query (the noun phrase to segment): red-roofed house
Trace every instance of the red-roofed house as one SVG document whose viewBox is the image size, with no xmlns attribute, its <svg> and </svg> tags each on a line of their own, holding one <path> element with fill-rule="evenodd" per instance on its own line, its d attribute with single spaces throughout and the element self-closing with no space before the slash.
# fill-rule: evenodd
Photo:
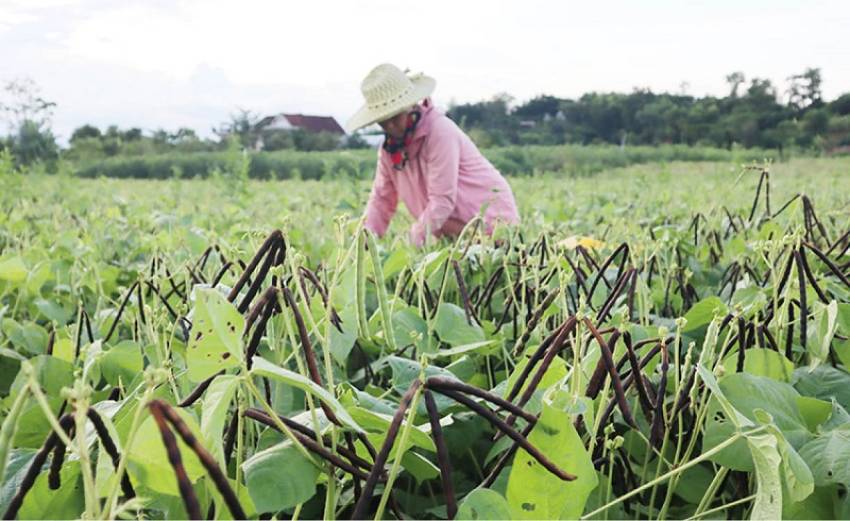
<svg viewBox="0 0 850 521">
<path fill-rule="evenodd" d="M 267 145 L 274 150 L 276 145 L 271 145 L 271 141 L 279 142 L 280 138 L 287 140 L 280 135 L 292 131 L 299 130 L 311 134 L 321 134 L 325 136 L 323 147 L 332 146 L 338 146 L 345 138 L 345 132 L 333 117 L 296 114 L 285 114 L 281 113 L 263 118 L 255 126 L 257 138 L 254 148 L 258 150 L 266 149 Z M 335 142 L 333 136 L 337 137 Z M 327 138 L 331 139 L 330 143 Z"/>
<path fill-rule="evenodd" d="M 317 116 L 297 114 L 276 114 L 278 115 L 268 116 L 264 118 L 257 123 L 257 128 L 263 130 L 284 130 L 301 129 L 312 133 L 325 132 L 341 135 L 345 134 L 344 130 L 333 117 L 325 116 Z"/>
</svg>

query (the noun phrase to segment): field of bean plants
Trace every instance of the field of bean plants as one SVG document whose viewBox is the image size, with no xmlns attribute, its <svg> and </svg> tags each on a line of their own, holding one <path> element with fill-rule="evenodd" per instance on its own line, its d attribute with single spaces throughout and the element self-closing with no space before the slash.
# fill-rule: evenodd
<svg viewBox="0 0 850 521">
<path fill-rule="evenodd" d="M 360 179 L 262 181 L 222 174 L 204 179 L 138 180 L 14 174 L 0 177 L 0 507 L 5 519 L 848 519 L 850 510 L 850 158 L 808 159 L 777 163 L 645 163 L 578 178 L 551 173 L 509 177 L 524 223 L 486 236 L 474 220 L 455 241 L 440 240 L 417 250 L 406 243 L 407 214 L 396 218 L 386 238 L 376 238 L 359 225 L 370 182 Z"/>
</svg>

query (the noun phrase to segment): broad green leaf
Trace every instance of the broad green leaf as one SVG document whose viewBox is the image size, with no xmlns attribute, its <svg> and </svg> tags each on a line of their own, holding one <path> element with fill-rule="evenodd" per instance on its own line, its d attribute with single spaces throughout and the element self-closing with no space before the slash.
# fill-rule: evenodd
<svg viewBox="0 0 850 521">
<path fill-rule="evenodd" d="M 799 396 L 790 385 L 767 378 L 750 375 L 746 373 L 738 373 L 726 376 L 718 384 L 711 373 L 699 366 L 700 376 L 713 393 L 708 409 L 704 441 L 704 451 L 725 441 L 732 435 L 745 427 L 755 426 L 756 410 L 761 409 L 769 414 L 793 447 L 797 448 L 807 441 L 811 436 L 805 421 L 797 406 L 796 398 Z M 753 462 L 746 442 L 740 440 L 711 457 L 712 461 L 734 470 L 753 471 Z"/>
<path fill-rule="evenodd" d="M 100 365 L 103 377 L 110 384 L 114 386 L 119 384 L 119 378 L 126 387 L 143 369 L 143 359 L 140 346 L 134 342 L 129 340 L 125 340 L 112 347 L 102 355 Z"/>
<path fill-rule="evenodd" d="M 411 385 L 412 381 L 420 375 L 422 368 L 420 364 L 411 360 L 396 356 L 389 356 L 387 360 L 392 370 L 392 385 L 394 390 L 399 394 L 403 395 Z M 428 365 L 425 369 L 425 377 L 439 376 L 456 379 L 452 373 L 445 369 L 434 365 Z M 438 393 L 433 393 L 436 405 L 440 411 L 453 405 L 454 401 Z M 421 400 L 418 410 L 425 415 L 425 409 L 424 400 Z"/>
<path fill-rule="evenodd" d="M 142 423 L 130 448 L 127 468 L 134 482 L 143 483 L 152 490 L 164 494 L 176 496 L 180 495 L 174 472 L 170 464 L 160 431 L 153 417 L 149 415 Z M 180 436 L 174 435 L 177 439 L 182 461 L 190 481 L 194 483 L 206 472 L 192 450 L 182 440 Z M 189 413 L 182 409 L 175 409 L 197 439 L 202 439 L 196 420 Z"/>
<path fill-rule="evenodd" d="M 380 434 L 380 442 L 376 446 L 382 444 L 392 420 L 392 416 L 375 412 L 356 406 L 347 408 L 353 420 L 370 434 L 375 433 Z M 435 453 L 436 447 L 431 437 L 419 427 L 413 426 L 410 431 L 410 444 Z M 392 448 L 395 449 L 396 443 Z"/>
<path fill-rule="evenodd" d="M 745 417 L 736 409 L 725 395 L 713 373 L 701 365 L 697 365 L 697 372 L 701 379 L 710 390 L 712 398 L 725 413 L 727 418 L 735 427 L 748 426 L 754 425 L 751 420 Z"/>
<path fill-rule="evenodd" d="M 320 400 L 332 410 L 339 420 L 356 431 L 363 431 L 350 416 L 345 409 L 330 392 L 316 384 L 311 380 L 301 375 L 278 366 L 256 355 L 253 360 L 253 365 L 251 371 L 251 375 L 265 376 L 295 387 L 311 394 Z"/>
<path fill-rule="evenodd" d="M 845 370 L 850 370 L 850 339 L 842 340 L 835 338 L 833 341 L 833 349 L 838 357 L 839 360 L 844 367 Z"/>
<path fill-rule="evenodd" d="M 794 364 L 779 352 L 763 348 L 751 348 L 745 350 L 744 368 L 744 372 L 748 373 L 755 376 L 761 376 L 784 382 L 790 382 L 794 371 Z M 737 351 L 727 356 L 722 363 L 727 375 L 736 372 L 738 360 L 738 352 Z"/>
<path fill-rule="evenodd" d="M 797 399 L 797 404 L 801 414 L 805 420 L 808 427 L 812 432 L 816 431 L 818 426 L 826 422 L 832 412 L 832 403 L 830 402 L 806 396 L 799 396 Z"/>
<path fill-rule="evenodd" d="M 424 276 L 427 278 L 434 274 L 444 263 L 449 254 L 448 249 L 441 249 L 427 254 L 422 259 L 418 264 L 416 268 L 417 273 L 424 269 Z"/>
<path fill-rule="evenodd" d="M 40 473 L 34 485 L 25 498 L 18 515 L 18 519 L 79 519 L 85 508 L 82 480 L 79 461 L 69 460 L 63 463 L 60 473 L 61 485 L 58 490 L 51 490 L 48 485 L 47 472 Z"/>
<path fill-rule="evenodd" d="M 836 429 L 840 429 L 844 430 L 850 428 L 850 415 L 835 399 L 831 400 L 832 410 L 828 420 L 821 426 L 821 431 L 825 432 Z"/>
<path fill-rule="evenodd" d="M 335 327 L 331 327 L 330 332 L 330 352 L 336 362 L 345 367 L 349 355 L 354 346 L 357 336 L 356 314 L 353 307 L 349 306 L 338 313 L 341 321 L 341 325 L 342 333 Z"/>
<path fill-rule="evenodd" d="M 238 492 L 238 499 L 246 515 L 246 519 L 256 519 L 258 513 L 251 497 L 249 489 L 243 482 L 237 487 L 236 480 L 228 478 L 228 482 L 233 490 Z M 211 495 L 215 504 L 216 512 L 226 512 L 229 519 L 229 510 L 223 497 L 215 486 L 207 486 L 207 492 Z M 226 516 L 219 516 L 220 520 Z"/>
<path fill-rule="evenodd" d="M 717 314 L 724 315 L 728 312 L 727 306 L 716 296 L 710 296 L 698 302 L 691 307 L 684 317 L 688 321 L 683 330 L 685 333 L 696 330 L 709 324 Z"/>
<path fill-rule="evenodd" d="M 36 380 L 40 385 L 45 394 L 50 397 L 59 397 L 63 387 L 72 387 L 74 380 L 73 372 L 74 368 L 70 363 L 55 357 L 47 355 L 38 355 L 29 360 L 33 370 L 33 374 Z M 23 370 L 20 370 L 17 375 L 10 388 L 10 396 L 14 396 L 21 389 L 26 385 L 28 379 Z"/>
<path fill-rule="evenodd" d="M 382 268 L 384 277 L 388 279 L 399 273 L 411 264 L 411 253 L 408 247 L 398 247 L 390 254 L 384 262 Z"/>
<path fill-rule="evenodd" d="M 850 431 L 837 429 L 819 435 L 804 445 L 799 451 L 800 456 L 805 460 L 812 472 L 816 486 L 822 486 L 833 484 L 850 484 Z"/>
<path fill-rule="evenodd" d="M 69 363 L 73 363 L 75 348 L 74 342 L 68 338 L 59 338 L 55 340 L 53 351 L 53 356 Z"/>
<path fill-rule="evenodd" d="M 15 256 L 13 257 L 8 257 L 0 260 L 0 280 L 4 280 L 16 284 L 22 282 L 26 279 L 28 272 L 27 268 L 20 256 Z"/>
<path fill-rule="evenodd" d="M 356 406 L 385 415 L 393 415 L 395 411 L 395 405 L 390 402 L 374 396 L 366 392 L 359 390 L 350 383 L 346 382 L 339 385 L 342 389 L 339 399 L 342 404 L 348 408 Z"/>
<path fill-rule="evenodd" d="M 815 327 L 811 329 L 811 333 L 806 346 L 812 362 L 812 366 L 815 367 L 827 360 L 829 356 L 830 346 L 837 327 L 838 309 L 837 301 L 833 300 L 827 306 L 817 301 L 814 305 Z"/>
<path fill-rule="evenodd" d="M 577 479 L 567 483 L 549 472 L 525 451 L 520 449 L 515 456 L 509 478 L 506 495 L 513 519 L 555 519 L 560 518 L 575 519 L 582 515 L 587 498 L 598 482 L 592 461 L 574 427 L 570 415 L 544 403 L 543 412 L 527 440 L 564 471 L 577 475 Z"/>
<path fill-rule="evenodd" d="M 31 355 L 39 355 L 45 353 L 47 347 L 48 335 L 46 330 L 34 322 L 29 322 L 19 323 L 12 319 L 8 318 L 2 320 L 2 328 L 3 332 L 17 349 L 22 351 Z"/>
<path fill-rule="evenodd" d="M 37 453 L 37 449 L 15 449 L 10 452 L 6 468 L 6 472 L 4 480 L 0 481 L 0 512 L 5 512 L 11 500 L 17 492 L 23 479 L 29 468 L 33 459 Z"/>
<path fill-rule="evenodd" d="M 803 500 L 798 502 L 783 501 L 783 510 L 781 519 L 786 520 L 821 520 L 848 519 L 847 515 L 839 515 L 836 511 L 835 505 L 838 501 L 839 495 L 837 486 L 833 485 L 825 487 L 815 487 L 814 492 Z"/>
<path fill-rule="evenodd" d="M 32 294 L 38 294 L 46 282 L 51 279 L 53 275 L 49 264 L 45 262 L 41 262 L 38 266 L 31 269 L 25 286 L 27 291 Z M 104 290 L 108 294 L 107 284 L 103 284 Z"/>
<path fill-rule="evenodd" d="M 257 511 L 261 513 L 274 512 L 295 506 L 308 500 L 316 493 L 316 480 L 320 472 L 301 452 L 287 441 L 255 454 L 242 464 L 245 475 L 245 481 L 251 498 Z"/>
<path fill-rule="evenodd" d="M 14 437 L 13 446 L 19 448 L 38 448 L 42 446 L 45 439 L 51 431 L 51 427 L 40 406 L 34 400 L 30 400 L 20 416 L 17 430 Z M 48 397 L 48 404 L 53 412 L 57 414 L 64 400 L 58 397 Z"/>
<path fill-rule="evenodd" d="M 0 484 L 2 484 L 6 474 L 6 467 L 10 451 L 12 447 L 14 437 L 21 414 L 30 398 L 30 392 L 18 393 L 12 406 L 0 423 Z"/>
<path fill-rule="evenodd" d="M 39 312 L 47 318 L 57 323 L 61 326 L 67 324 L 69 320 L 73 317 L 73 311 L 67 309 L 55 301 L 50 301 L 40 298 L 34 301 L 35 306 L 38 308 Z"/>
<path fill-rule="evenodd" d="M 799 395 L 790 385 L 767 378 L 749 375 L 744 372 L 725 376 L 720 382 L 720 386 L 724 394 L 738 411 L 751 420 L 755 419 L 754 410 L 762 409 L 772 416 L 776 425 L 780 429 L 791 444 L 796 447 L 800 446 L 812 436 L 798 408 L 796 399 Z"/>
<path fill-rule="evenodd" d="M 477 488 L 468 494 L 459 505 L 456 519 L 461 520 L 481 520 L 496 521 L 500 520 L 511 519 L 511 510 L 505 498 L 496 491 L 484 488 Z"/>
<path fill-rule="evenodd" d="M 434 329 L 440 340 L 454 347 L 484 341 L 485 337 L 484 333 L 480 326 L 474 323 L 468 323 L 463 309 L 451 303 L 441 303 L 436 314 L 434 325 Z"/>
<path fill-rule="evenodd" d="M 790 444 L 779 429 L 773 424 L 772 421 L 766 425 L 767 431 L 776 439 L 777 449 L 781 458 L 781 474 L 784 479 L 784 491 L 787 502 L 795 502 L 803 500 L 811 494 L 814 489 L 814 478 L 808 466 L 796 450 Z"/>
<path fill-rule="evenodd" d="M 223 433 L 227 412 L 240 381 L 240 377 L 233 375 L 219 375 L 212 382 L 204 395 L 201 422 L 201 429 L 205 442 L 206 447 L 220 465 L 224 466 Z"/>
<path fill-rule="evenodd" d="M 841 332 L 842 335 L 846 336 L 850 336 L 850 303 L 837 303 L 837 331 Z"/>
<path fill-rule="evenodd" d="M 199 382 L 224 369 L 237 367 L 241 364 L 243 357 L 242 335 L 244 327 L 244 318 L 232 303 L 228 302 L 218 290 L 207 288 L 196 288 L 195 293 L 196 299 L 193 311 L 193 321 L 187 353 L 188 377 L 192 382 Z"/>
<path fill-rule="evenodd" d="M 699 504 L 714 476 L 714 472 L 703 466 L 697 465 L 683 472 L 676 484 L 675 494 L 692 504 Z"/>
<path fill-rule="evenodd" d="M 781 460 L 777 447 L 776 437 L 768 434 L 747 437 L 747 442 L 750 448 L 755 467 L 757 484 L 756 497 L 751 514 L 751 519 L 768 520 L 781 519 L 782 509 L 782 489 L 779 471 Z"/>
<path fill-rule="evenodd" d="M 412 450 L 408 450 L 404 452 L 401 461 L 402 467 L 413 476 L 418 484 L 437 478 L 440 474 L 439 468 L 424 456 Z"/>
<path fill-rule="evenodd" d="M 432 346 L 428 334 L 427 324 L 412 307 L 404 307 L 394 312 L 392 318 L 392 328 L 395 338 L 396 346 L 400 349 L 411 344 L 415 345 L 418 351 L 427 353 L 432 351 L 437 346 Z"/>
<path fill-rule="evenodd" d="M 455 356 L 471 352 L 487 352 L 498 343 L 494 340 L 489 340 L 470 344 L 462 345 L 447 349 L 444 349 L 425 355 L 429 358 L 435 359 Z"/>
<path fill-rule="evenodd" d="M 338 280 L 338 284 L 333 292 L 332 298 L 335 309 L 339 311 L 348 310 L 355 302 L 355 294 L 356 272 L 352 262 L 351 266 L 340 274 Z"/>
<path fill-rule="evenodd" d="M 479 371 L 479 364 L 482 360 L 476 356 L 472 356 L 464 354 L 458 357 L 449 364 L 445 366 L 445 369 L 453 374 L 456 378 L 469 384 L 478 386 L 482 388 L 486 387 L 488 383 L 486 375 Z M 476 379 L 484 379 L 480 382 L 477 382 Z"/>
<path fill-rule="evenodd" d="M 567 364 L 562 357 L 554 357 L 552 362 L 543 375 L 538 386 L 538 390 L 542 391 L 554 385 L 564 379 L 568 372 Z M 503 397 L 513 388 L 522 372 L 528 364 L 528 357 L 523 357 L 517 365 L 509 376 Z M 539 363 L 534 367 L 516 396 L 521 396 L 539 367 Z"/>
<path fill-rule="evenodd" d="M 21 362 L 27 359 L 18 353 L 8 348 L 0 348 L 0 396 L 4 396 L 8 395 L 10 387 L 19 371 Z"/>
<path fill-rule="evenodd" d="M 838 368 L 834 368 L 826 363 L 813 369 L 809 367 L 798 368 L 793 375 L 793 385 L 801 394 L 829 401 L 834 399 L 846 409 L 850 408 L 850 373 Z"/>
<path fill-rule="evenodd" d="M 736 291 L 732 299 L 732 307 L 738 307 L 739 305 L 744 313 L 753 313 L 763 309 L 767 302 L 767 297 L 765 292 L 762 288 L 755 286 L 750 286 Z"/>
</svg>

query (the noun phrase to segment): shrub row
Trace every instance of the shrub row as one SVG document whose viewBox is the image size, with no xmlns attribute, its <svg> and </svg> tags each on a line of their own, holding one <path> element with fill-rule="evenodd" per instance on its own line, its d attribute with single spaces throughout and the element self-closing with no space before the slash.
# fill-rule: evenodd
<svg viewBox="0 0 850 521">
<path fill-rule="evenodd" d="M 251 153 L 243 159 L 241 153 L 225 152 L 207 152 L 114 158 L 79 167 L 76 173 L 82 177 L 99 177 L 164 179 L 178 175 L 182 177 L 206 177 L 216 171 L 232 173 L 247 167 L 249 177 L 259 179 L 288 179 L 292 178 L 315 179 L 342 176 L 367 178 L 373 175 L 375 166 L 375 150 L 347 150 L 327 152 L 300 152 L 292 151 Z M 657 147 L 641 146 L 630 147 L 565 145 L 561 146 L 515 146 L 483 150 L 484 154 L 503 174 L 514 175 L 547 172 L 559 172 L 575 175 L 588 175 L 607 169 L 648 162 L 692 161 L 748 162 L 779 158 L 777 151 L 754 149 L 737 149 L 729 150 L 706 147 L 690 147 L 682 145 L 666 145 Z"/>
</svg>

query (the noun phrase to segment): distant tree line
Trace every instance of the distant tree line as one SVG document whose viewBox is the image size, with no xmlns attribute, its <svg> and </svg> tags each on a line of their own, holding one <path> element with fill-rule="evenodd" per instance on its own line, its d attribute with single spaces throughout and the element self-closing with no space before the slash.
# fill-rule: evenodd
<svg viewBox="0 0 850 521">
<path fill-rule="evenodd" d="M 737 72 L 728 75 L 729 93 L 724 97 L 696 97 L 685 94 L 655 93 L 648 89 L 636 89 L 630 93 L 588 93 L 575 100 L 542 95 L 514 107 L 508 94 L 498 95 L 491 100 L 451 106 L 447 114 L 467 131 L 481 147 L 532 144 L 631 144 L 648 145 L 671 144 L 701 145 L 730 148 L 734 145 L 782 150 L 792 147 L 830 151 L 850 147 L 850 92 L 827 104 L 822 98 L 822 77 L 819 69 L 811 68 L 788 78 L 788 87 L 783 93 L 769 80 L 754 77 L 748 81 L 743 73 Z"/>
<path fill-rule="evenodd" d="M 231 114 L 228 120 L 213 128 L 214 139 L 202 138 L 191 128 L 180 128 L 175 131 L 164 130 L 144 131 L 139 128 L 121 128 L 113 124 L 104 129 L 90 124 L 81 125 L 71 133 L 67 147 L 60 148 L 51 127 L 52 117 L 56 104 L 43 98 L 37 85 L 30 80 L 11 80 L 0 88 L 0 122 L 6 125 L 5 135 L 0 127 L 0 162 L 5 158 L 13 158 L 17 167 L 37 164 L 52 172 L 60 159 L 77 166 L 88 165 L 109 159 L 188 154 L 202 152 L 226 152 L 235 149 L 255 149 L 260 142 L 264 151 L 296 150 L 301 151 L 328 151 L 343 148 L 369 148 L 360 135 L 345 136 L 342 140 L 339 135 L 324 132 L 312 133 L 302 129 L 282 130 L 267 130 L 258 125 L 260 117 L 253 112 L 241 109 Z"/>
<path fill-rule="evenodd" d="M 828 103 L 822 99 L 822 78 L 820 69 L 812 68 L 790 77 L 783 91 L 764 78 L 747 79 L 740 71 L 726 76 L 730 91 L 723 97 L 696 97 L 686 94 L 655 93 L 648 89 L 636 89 L 630 93 L 589 93 L 572 100 L 543 94 L 517 106 L 509 94 L 500 94 L 487 101 L 451 105 L 447 115 L 464 127 L 479 146 L 590 144 L 707 146 L 730 149 L 736 147 L 778 150 L 780 156 L 789 148 L 829 152 L 850 152 L 850 92 Z M 20 166 L 39 165 L 55 170 L 60 160 L 78 167 L 116 158 L 132 158 L 255 149 L 260 142 L 264 151 L 324 151 L 342 148 L 363 148 L 368 146 L 359 133 L 341 140 L 337 135 L 296 130 L 268 130 L 259 125 L 260 117 L 251 111 L 239 110 L 213 129 L 216 139 L 200 138 L 192 128 L 146 132 L 138 128 L 122 129 L 114 125 L 103 129 L 87 124 L 74 130 L 65 149 L 59 147 L 50 125 L 56 104 L 44 98 L 36 84 L 28 80 L 13 80 L 0 87 L 0 124 L 6 123 L 5 137 L 0 127 L 0 163 Z"/>
</svg>

